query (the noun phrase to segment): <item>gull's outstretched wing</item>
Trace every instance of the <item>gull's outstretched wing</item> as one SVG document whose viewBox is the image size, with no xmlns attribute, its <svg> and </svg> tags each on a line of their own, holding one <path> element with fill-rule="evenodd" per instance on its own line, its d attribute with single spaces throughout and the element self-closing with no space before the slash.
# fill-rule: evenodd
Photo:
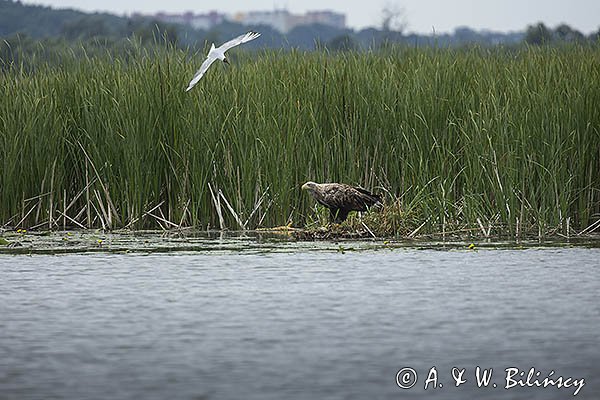
<svg viewBox="0 0 600 400">
<path fill-rule="evenodd" d="M 211 65 L 218 58 L 216 58 L 212 56 L 208 56 L 203 63 L 199 69 L 195 74 L 192 79 L 189 83 L 188 87 L 186 90 L 186 92 L 192 89 L 203 76 L 208 69 Z"/>
<path fill-rule="evenodd" d="M 227 50 L 232 48 L 243 43 L 245 43 L 255 39 L 259 37 L 261 34 L 257 32 L 255 32 L 251 31 L 247 33 L 239 36 L 227 42 L 226 42 L 217 49 L 223 52 L 227 51 Z"/>
</svg>

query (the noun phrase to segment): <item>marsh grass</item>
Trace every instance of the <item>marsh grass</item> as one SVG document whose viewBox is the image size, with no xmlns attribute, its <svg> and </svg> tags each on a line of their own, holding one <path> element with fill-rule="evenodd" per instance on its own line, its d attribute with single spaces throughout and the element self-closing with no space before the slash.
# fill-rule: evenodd
<svg viewBox="0 0 600 400">
<path fill-rule="evenodd" d="M 370 53 L 284 52 L 232 53 L 233 67 L 215 64 L 193 91 L 184 93 L 185 86 L 202 61 L 202 56 L 166 47 L 149 48 L 135 47 L 124 56 L 76 56 L 66 50 L 59 65 L 41 63 L 31 70 L 14 65 L 0 75 L 0 157 L 0 221 L 7 226 L 52 229 L 64 226 L 111 229 L 123 227 L 134 229 L 180 227 L 246 229 L 284 225 L 304 226 L 324 221 L 311 198 L 299 188 L 306 181 L 339 181 L 363 186 L 385 194 L 386 207 L 382 213 L 367 215 L 367 222 L 377 234 L 404 235 L 469 229 L 487 235 L 561 234 L 568 236 L 588 228 L 600 218 L 600 49 L 591 47 L 456 50 L 400 48 Z"/>
</svg>

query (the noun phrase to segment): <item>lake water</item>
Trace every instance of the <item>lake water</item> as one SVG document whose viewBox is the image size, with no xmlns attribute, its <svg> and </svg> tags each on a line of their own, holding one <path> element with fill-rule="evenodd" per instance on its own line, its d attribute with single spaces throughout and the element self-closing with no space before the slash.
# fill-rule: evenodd
<svg viewBox="0 0 600 400">
<path fill-rule="evenodd" d="M 600 249 L 587 247 L 531 247 L 516 249 L 491 246 L 472 251 L 463 246 L 375 245 L 371 242 L 311 243 L 270 242 L 249 238 L 236 241 L 212 239 L 177 252 L 138 251 L 130 254 L 106 251 L 108 246 L 95 253 L 0 255 L 0 398 L 5 399 L 531 399 L 597 399 L 600 392 Z M 476 367 L 493 371 L 488 386 L 477 387 Z M 555 382 L 547 387 L 527 387 L 549 377 Z M 401 389 L 398 384 L 410 387 L 413 369 L 418 381 L 411 389 Z M 455 381 L 466 381 L 456 388 Z"/>
</svg>

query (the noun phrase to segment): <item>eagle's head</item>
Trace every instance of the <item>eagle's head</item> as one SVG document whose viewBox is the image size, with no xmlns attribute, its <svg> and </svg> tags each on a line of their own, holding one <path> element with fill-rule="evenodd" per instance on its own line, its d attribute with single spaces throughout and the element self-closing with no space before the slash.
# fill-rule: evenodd
<svg viewBox="0 0 600 400">
<path fill-rule="evenodd" d="M 318 184 L 314 182 L 310 181 L 302 185 L 302 190 L 306 190 L 310 192 L 311 193 L 313 193 L 317 191 Z"/>
</svg>

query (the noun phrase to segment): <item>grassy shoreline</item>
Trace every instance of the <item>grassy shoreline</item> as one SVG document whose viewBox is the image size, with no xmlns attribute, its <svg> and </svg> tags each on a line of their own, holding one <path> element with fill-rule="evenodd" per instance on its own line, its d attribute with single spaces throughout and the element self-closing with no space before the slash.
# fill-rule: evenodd
<svg viewBox="0 0 600 400">
<path fill-rule="evenodd" d="M 288 225 L 318 229 L 326 224 L 323 213 L 299 187 L 306 181 L 337 181 L 364 186 L 384 194 L 386 206 L 382 214 L 369 213 L 362 221 L 352 217 L 346 228 L 352 231 L 367 225 L 375 235 L 389 237 L 466 230 L 480 231 L 484 236 L 571 235 L 593 229 L 600 216 L 600 52 L 597 46 L 560 48 L 488 49 L 400 49 L 369 53 L 269 52 L 254 54 L 237 53 L 233 68 L 224 69 L 218 64 L 192 92 L 184 93 L 185 85 L 201 62 L 202 55 L 192 57 L 174 48 L 136 49 L 126 58 L 69 56 L 66 51 L 61 66 L 40 65 L 31 72 L 14 67 L 0 74 L 0 153 L 2 160 L 0 179 L 0 226 L 31 229 L 98 228 L 105 230 L 192 227 L 203 229 L 250 229 Z"/>
<path fill-rule="evenodd" d="M 108 232 L 99 230 L 4 232 L 0 232 L 0 256 L 29 255 L 42 255 L 107 253 L 118 254 L 140 253 L 207 252 L 233 252 L 248 251 L 255 252 L 317 250 L 327 250 L 341 253 L 366 250 L 374 251 L 402 249 L 425 249 L 471 251 L 492 249 L 523 250 L 527 249 L 576 247 L 589 249 L 600 248 L 600 234 L 577 236 L 569 238 L 503 238 L 485 238 L 445 235 L 447 236 L 429 234 L 411 238 L 375 238 L 358 235 L 339 235 L 340 231 L 332 230 L 307 231 L 303 229 L 290 231 L 276 230 L 228 231 L 198 231 L 191 228 L 167 231 L 129 231 L 117 230 Z"/>
</svg>

